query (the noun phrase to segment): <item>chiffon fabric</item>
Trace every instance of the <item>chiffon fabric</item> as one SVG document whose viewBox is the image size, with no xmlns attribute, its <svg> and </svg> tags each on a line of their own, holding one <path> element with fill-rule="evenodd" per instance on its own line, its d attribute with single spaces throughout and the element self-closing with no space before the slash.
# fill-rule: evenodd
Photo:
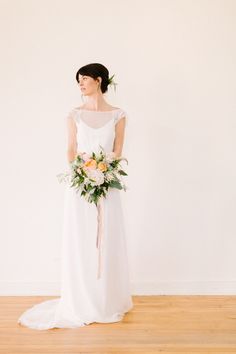
<svg viewBox="0 0 236 354">
<path fill-rule="evenodd" d="M 125 314 L 133 308 L 130 284 L 125 225 L 120 193 L 125 192 L 117 189 L 110 189 L 102 204 L 103 216 L 103 227 L 102 238 L 100 242 L 100 254 L 97 244 L 98 211 L 96 205 L 87 201 L 77 192 L 67 184 L 65 188 L 61 256 L 61 293 L 59 298 L 44 301 L 33 306 L 22 313 L 18 320 L 18 324 L 34 329 L 43 330 L 55 328 L 72 328 L 84 326 L 94 322 L 101 323 L 108 323 L 121 321 Z M 127 115 L 125 111 L 119 108 L 108 111 L 90 111 L 79 107 L 71 110 L 65 119 L 67 123 L 76 124 L 76 134 L 77 152 L 98 152 L 101 146 L 108 152 L 113 151 L 113 147 L 115 135 L 115 126 L 120 119 L 124 119 L 127 124 Z M 99 261 L 100 263 L 100 277 L 98 277 Z"/>
</svg>

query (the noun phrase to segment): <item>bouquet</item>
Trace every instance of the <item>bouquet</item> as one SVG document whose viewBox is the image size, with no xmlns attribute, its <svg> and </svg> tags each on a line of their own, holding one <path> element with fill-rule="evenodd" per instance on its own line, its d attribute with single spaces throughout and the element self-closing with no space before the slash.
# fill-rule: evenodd
<svg viewBox="0 0 236 354">
<path fill-rule="evenodd" d="M 116 158 L 114 152 L 105 152 L 104 148 L 100 145 L 101 150 L 97 153 L 93 152 L 91 154 L 83 153 L 79 153 L 71 163 L 70 161 L 70 168 L 68 172 L 62 173 L 57 175 L 59 182 L 67 182 L 71 184 L 70 187 L 74 187 L 78 193 L 79 190 L 82 197 L 83 195 L 87 201 L 91 203 L 95 203 L 97 207 L 100 197 L 106 197 L 109 188 L 115 188 L 126 191 L 127 187 L 123 182 L 123 176 L 127 176 L 127 174 L 123 169 L 121 165 L 121 161 L 124 160 L 128 163 L 127 159 L 123 157 Z"/>
</svg>

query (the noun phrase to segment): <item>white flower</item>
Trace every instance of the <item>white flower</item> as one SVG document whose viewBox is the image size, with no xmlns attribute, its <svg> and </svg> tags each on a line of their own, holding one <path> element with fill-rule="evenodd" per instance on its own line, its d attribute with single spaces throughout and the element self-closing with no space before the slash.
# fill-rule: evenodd
<svg viewBox="0 0 236 354">
<path fill-rule="evenodd" d="M 90 182 L 89 177 L 85 177 L 84 180 L 83 184 L 84 182 L 84 185 L 88 185 Z"/>
<path fill-rule="evenodd" d="M 115 158 L 115 153 L 113 152 L 107 152 L 105 156 L 106 161 L 108 162 L 112 162 Z"/>
<path fill-rule="evenodd" d="M 114 176 L 112 172 L 107 172 L 106 175 L 106 180 L 109 181 L 113 180 L 114 178 Z"/>
<path fill-rule="evenodd" d="M 104 174 L 98 169 L 91 169 L 86 173 L 88 174 L 88 178 L 90 178 L 94 180 L 95 181 L 90 183 L 93 185 L 93 184 L 98 185 L 105 183 L 104 182 Z"/>
<path fill-rule="evenodd" d="M 87 153 L 83 153 L 82 156 L 83 160 L 86 161 L 90 159 L 91 158 L 89 154 Z"/>
</svg>

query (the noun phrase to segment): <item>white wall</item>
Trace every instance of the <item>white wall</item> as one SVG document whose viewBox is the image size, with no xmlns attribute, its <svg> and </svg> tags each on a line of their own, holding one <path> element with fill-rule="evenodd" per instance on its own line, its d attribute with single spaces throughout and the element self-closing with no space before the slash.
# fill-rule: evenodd
<svg viewBox="0 0 236 354">
<path fill-rule="evenodd" d="M 123 153 L 129 158 L 127 183 L 130 189 L 122 195 L 125 210 L 129 259 L 133 294 L 175 294 L 236 293 L 236 234 L 235 215 L 236 187 L 235 141 L 236 43 L 236 2 L 228 0 L 144 0 L 101 0 L 97 1 L 55 0 L 1 0 L 0 23 L 1 47 L 1 94 L 0 143 L 1 159 L 0 210 L 1 214 L 0 279 L 0 294 L 5 295 L 58 294 L 60 275 L 60 244 L 62 228 L 63 198 L 63 186 L 58 183 L 56 176 L 66 165 L 66 136 L 65 117 L 72 108 L 82 103 L 79 89 L 74 76 L 80 66 L 93 62 L 104 63 L 118 83 L 117 94 L 110 90 L 106 98 L 109 103 L 123 108 L 130 114 Z"/>
</svg>

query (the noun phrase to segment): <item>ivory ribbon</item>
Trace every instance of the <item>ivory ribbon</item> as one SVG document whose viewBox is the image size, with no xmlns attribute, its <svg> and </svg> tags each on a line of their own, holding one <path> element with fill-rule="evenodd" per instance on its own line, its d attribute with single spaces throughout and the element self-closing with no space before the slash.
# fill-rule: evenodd
<svg viewBox="0 0 236 354">
<path fill-rule="evenodd" d="M 98 211 L 97 218 L 97 235 L 96 246 L 98 249 L 98 269 L 97 278 L 98 280 L 101 276 L 101 253 L 102 238 L 104 230 L 104 201 L 103 197 L 100 197 L 98 201 L 97 208 L 97 213 Z"/>
</svg>

